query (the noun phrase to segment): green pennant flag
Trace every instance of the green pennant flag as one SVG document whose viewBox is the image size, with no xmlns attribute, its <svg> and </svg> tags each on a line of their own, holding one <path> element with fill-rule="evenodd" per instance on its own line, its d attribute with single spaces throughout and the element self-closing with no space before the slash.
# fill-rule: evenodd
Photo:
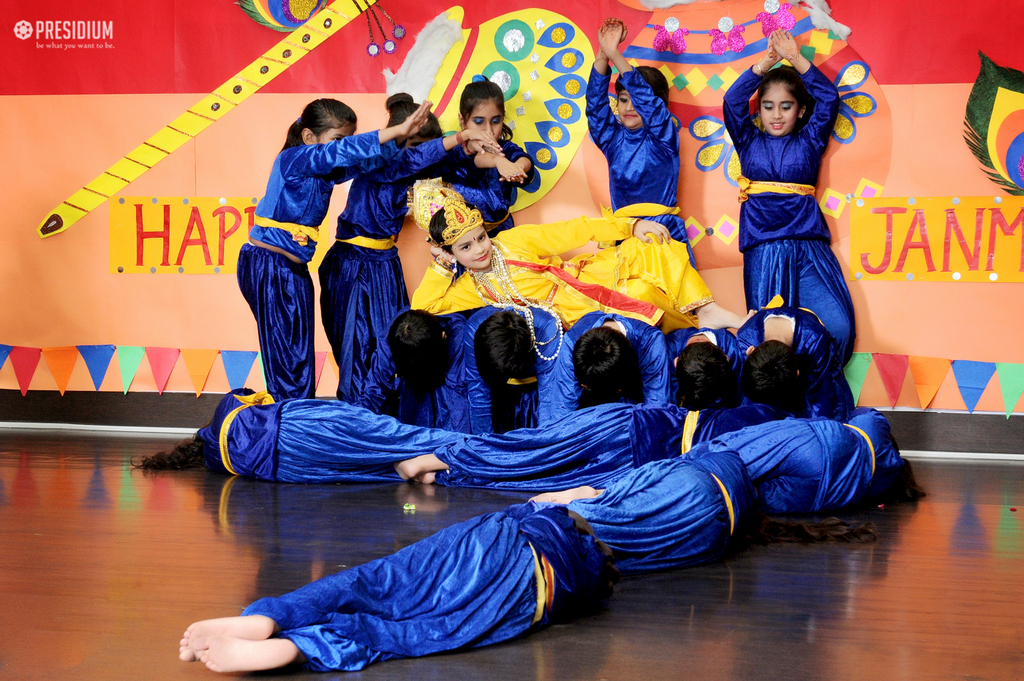
<svg viewBox="0 0 1024 681">
<path fill-rule="evenodd" d="M 872 362 L 872 353 L 866 353 L 854 352 L 850 360 L 843 369 L 844 373 L 853 393 L 855 406 L 858 403 L 860 394 L 866 377 L 867 372 Z"/>
<path fill-rule="evenodd" d="M 262 352 L 258 352 L 255 362 L 259 367 L 262 380 L 264 384 L 264 390 L 268 390 L 267 386 L 266 375 L 263 362 Z"/>
<path fill-rule="evenodd" d="M 1006 418 L 1009 419 L 1013 409 L 1024 393 L 1024 364 L 1008 363 L 1001 363 L 997 362 L 996 367 L 1006 412 Z"/>
<path fill-rule="evenodd" d="M 126 346 L 118 345 L 117 348 L 118 361 L 121 374 L 124 393 L 127 394 L 145 354 L 145 348 L 136 346 Z"/>
</svg>

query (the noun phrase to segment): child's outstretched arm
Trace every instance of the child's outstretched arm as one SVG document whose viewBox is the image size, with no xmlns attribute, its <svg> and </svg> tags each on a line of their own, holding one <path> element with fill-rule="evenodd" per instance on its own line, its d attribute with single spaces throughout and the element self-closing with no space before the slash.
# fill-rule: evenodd
<svg viewBox="0 0 1024 681">
<path fill-rule="evenodd" d="M 628 63 L 619 50 L 619 44 L 626 38 L 627 28 L 621 20 L 614 18 L 605 19 L 603 26 L 599 29 L 598 38 L 600 49 L 606 59 L 611 61 L 620 74 L 626 73 L 632 70 L 632 66 Z M 607 70 L 607 63 L 603 67 Z M 595 69 L 598 64 L 595 60 Z"/>
<path fill-rule="evenodd" d="M 379 131 L 379 143 L 383 145 L 392 140 L 408 137 L 419 131 L 427 121 L 432 103 L 428 101 L 424 101 L 419 108 L 402 123 L 398 125 L 384 128 Z"/>
<path fill-rule="evenodd" d="M 750 113 L 750 98 L 758 88 L 764 75 L 779 61 L 778 53 L 770 39 L 769 46 L 765 55 L 749 69 L 745 70 L 724 95 L 723 102 L 723 117 L 725 125 L 737 149 L 743 150 L 750 139 L 759 132 L 752 120 Z"/>
<path fill-rule="evenodd" d="M 589 132 L 596 145 L 607 155 L 618 125 L 608 101 L 610 77 L 608 61 L 610 58 L 605 51 L 601 41 L 601 33 L 609 30 L 609 22 L 617 22 L 617 19 L 606 19 L 599 32 L 599 45 L 592 71 L 588 80 L 586 96 L 586 110 Z M 625 29 L 623 25 L 620 39 L 624 37 Z M 619 52 L 616 44 L 615 53 Z"/>
</svg>

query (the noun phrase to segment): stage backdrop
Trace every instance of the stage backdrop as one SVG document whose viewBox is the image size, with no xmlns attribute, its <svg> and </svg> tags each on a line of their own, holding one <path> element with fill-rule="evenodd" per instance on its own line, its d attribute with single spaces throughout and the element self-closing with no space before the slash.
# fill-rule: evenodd
<svg viewBox="0 0 1024 681">
<path fill-rule="evenodd" d="M 857 352 L 846 371 L 862 405 L 1004 412 L 1024 409 L 1024 344 L 1018 320 L 1024 315 L 1024 180 L 1024 58 L 1016 47 L 1024 19 L 1006 3 L 899 0 L 889 3 L 832 2 L 834 24 L 817 26 L 805 10 L 772 0 L 722 0 L 651 10 L 638 0 L 481 3 L 381 0 L 365 15 L 366 3 L 249 1 L 249 14 L 229 0 L 202 2 L 4 2 L 0 54 L 6 69 L 0 84 L 0 190 L 4 212 L 0 235 L 0 390 L 221 391 L 243 383 L 262 388 L 255 324 L 236 286 L 233 263 L 288 125 L 311 98 L 337 96 L 358 111 L 360 131 L 385 123 L 383 69 L 399 70 L 423 25 L 443 12 L 462 23 L 463 40 L 450 51 L 431 95 L 443 123 L 453 125 L 459 89 L 476 74 L 501 83 L 516 139 L 538 158 L 538 181 L 520 190 L 518 224 L 598 214 L 608 200 L 606 163 L 586 134 L 583 95 L 601 18 L 616 15 L 630 26 L 626 58 L 662 69 L 671 84 L 671 108 L 682 124 L 680 200 L 701 271 L 722 305 L 743 307 L 737 234 L 736 159 L 721 121 L 721 96 L 764 51 L 766 30 L 791 26 L 804 52 L 842 90 L 843 105 L 817 188 L 857 308 Z M 429 258 L 421 233 L 408 222 L 399 243 L 410 288 L 417 284 Z M 337 378 L 322 331 L 317 338 L 321 395 L 332 395 Z M 345 187 L 337 189 L 325 228 L 327 234 L 345 203 Z M 330 243 L 324 238 L 313 267 Z"/>
</svg>

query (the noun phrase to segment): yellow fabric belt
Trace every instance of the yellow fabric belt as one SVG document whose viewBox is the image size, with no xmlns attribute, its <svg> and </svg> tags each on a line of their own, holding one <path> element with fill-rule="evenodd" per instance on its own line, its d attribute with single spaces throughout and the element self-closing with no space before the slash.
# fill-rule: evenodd
<svg viewBox="0 0 1024 681">
<path fill-rule="evenodd" d="M 745 202 L 750 194 L 771 193 L 781 194 L 814 195 L 816 189 L 813 185 L 809 185 L 794 183 L 752 181 L 740 175 L 738 182 L 740 188 L 739 201 L 741 203 Z"/>
<path fill-rule="evenodd" d="M 726 488 L 719 478 L 713 474 L 711 474 L 718 485 L 725 501 L 730 521 L 730 535 L 733 534 L 735 527 L 735 510 L 730 496 Z"/>
<path fill-rule="evenodd" d="M 531 624 L 537 624 L 543 617 L 546 611 L 549 611 L 553 604 L 555 583 L 553 568 L 543 554 L 538 554 L 532 543 L 528 542 L 534 557 L 534 570 L 537 587 L 537 603 L 535 613 Z"/>
<path fill-rule="evenodd" d="M 249 395 L 234 395 L 242 404 L 227 415 L 221 425 L 219 439 L 220 451 L 224 468 L 233 475 L 238 475 L 231 464 L 228 446 L 228 433 L 231 425 L 238 414 L 243 410 L 249 407 L 266 404 L 274 404 L 274 399 L 266 390 Z"/>
<path fill-rule="evenodd" d="M 396 242 L 395 238 L 391 237 L 384 239 L 378 239 L 359 236 L 342 239 L 337 239 L 337 241 L 350 244 L 369 249 L 378 250 L 389 250 L 396 247 Z"/>
<path fill-rule="evenodd" d="M 257 216 L 255 219 L 255 225 L 260 227 L 281 229 L 290 233 L 295 241 L 303 246 L 307 245 L 308 241 L 311 240 L 316 243 L 319 237 L 319 226 L 309 226 L 292 223 L 278 222 L 268 218 Z"/>
<path fill-rule="evenodd" d="M 871 473 L 873 477 L 875 471 L 876 457 L 874 446 L 869 437 L 863 430 L 855 426 L 848 424 L 843 424 L 847 427 L 857 432 L 865 439 L 868 444 L 871 455 Z"/>
<path fill-rule="evenodd" d="M 609 207 L 601 206 L 602 216 L 606 218 L 613 218 L 650 217 L 664 215 L 677 215 L 681 212 L 678 206 L 672 207 L 654 203 L 638 203 L 625 206 L 613 211 Z"/>
<path fill-rule="evenodd" d="M 700 410 L 688 412 L 684 423 L 682 439 L 682 454 L 688 453 L 692 447 L 693 441 L 699 418 Z"/>
<path fill-rule="evenodd" d="M 515 378 L 511 378 L 507 380 L 507 385 L 519 386 L 532 384 L 537 383 L 537 379 L 534 375 L 533 377 L 529 377 L 520 379 Z"/>
<path fill-rule="evenodd" d="M 489 226 L 494 226 L 502 224 L 508 219 L 511 215 L 510 211 L 507 211 L 505 215 L 499 220 L 494 222 L 484 221 L 484 225 Z"/>
</svg>

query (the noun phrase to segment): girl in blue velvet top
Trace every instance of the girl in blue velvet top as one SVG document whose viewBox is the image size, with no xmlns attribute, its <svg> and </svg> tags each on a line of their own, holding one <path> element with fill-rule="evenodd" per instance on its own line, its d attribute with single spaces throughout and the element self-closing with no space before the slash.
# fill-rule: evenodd
<svg viewBox="0 0 1024 681">
<path fill-rule="evenodd" d="M 321 310 L 324 327 L 339 369 L 338 398 L 351 402 L 358 399 L 369 373 L 373 350 L 384 342 L 393 319 L 409 301 L 396 241 L 403 226 L 408 207 L 407 193 L 416 180 L 440 172 L 438 165 L 459 145 L 466 144 L 470 153 L 484 149 L 495 152 L 500 150 L 490 131 L 469 130 L 442 139 L 441 127 L 433 114 L 428 114 L 426 125 L 399 139 L 402 149 L 387 165 L 356 177 L 350 186 L 346 205 L 337 222 L 336 239 L 318 269 L 321 286 Z M 409 94 L 399 93 L 388 98 L 386 105 L 389 112 L 388 130 L 401 125 L 419 109 Z"/>
<path fill-rule="evenodd" d="M 727 91 L 724 100 L 724 122 L 739 156 L 742 170 L 739 248 L 744 257 L 744 284 L 748 309 L 762 309 L 775 295 L 781 295 L 791 306 L 813 310 L 839 345 L 843 365 L 852 353 L 855 331 L 854 308 L 838 261 L 830 247 L 831 235 L 814 195 L 821 163 L 839 109 L 839 95 L 834 85 L 800 53 L 796 42 L 788 32 L 777 31 L 770 36 L 769 49 L 764 58 L 742 74 Z M 756 90 L 761 127 L 750 113 L 749 99 Z M 794 66 L 773 68 L 784 57 Z"/>
<path fill-rule="evenodd" d="M 315 384 L 313 285 L 307 266 L 314 254 L 320 226 L 326 217 L 334 186 L 360 172 L 373 171 L 399 154 L 393 140 L 407 137 L 426 123 L 430 103 L 425 103 L 400 126 L 355 136 L 356 117 L 352 109 L 337 100 L 319 99 L 307 105 L 298 120 L 290 126 L 285 146 L 274 161 L 266 193 L 255 210 L 255 225 L 240 252 L 237 269 L 240 288 L 256 319 L 267 389 L 278 398 L 314 396 Z"/>
<path fill-rule="evenodd" d="M 666 226 L 675 240 L 688 244 L 684 220 L 678 215 L 677 200 L 680 161 L 679 138 L 680 125 L 668 110 L 668 82 L 657 69 L 644 66 L 634 69 L 619 52 L 618 45 L 625 37 L 627 28 L 617 19 L 607 19 L 599 32 L 599 48 L 587 86 L 587 114 L 590 136 L 608 160 L 612 207 L 619 216 L 650 219 Z M 609 60 L 621 74 L 616 83 L 618 119 L 608 105 Z"/>
<path fill-rule="evenodd" d="M 459 147 L 449 154 L 441 178 L 459 192 L 467 203 L 481 211 L 489 237 L 493 237 L 499 233 L 515 226 L 510 210 L 517 198 L 518 186 L 532 183 L 534 175 L 533 161 L 526 152 L 512 141 L 512 131 L 505 123 L 505 106 L 503 93 L 498 84 L 485 80 L 468 83 L 462 93 L 459 105 L 460 132 L 464 135 L 471 131 L 489 132 L 500 144 L 500 153 L 479 153 L 472 156 Z"/>
</svg>

